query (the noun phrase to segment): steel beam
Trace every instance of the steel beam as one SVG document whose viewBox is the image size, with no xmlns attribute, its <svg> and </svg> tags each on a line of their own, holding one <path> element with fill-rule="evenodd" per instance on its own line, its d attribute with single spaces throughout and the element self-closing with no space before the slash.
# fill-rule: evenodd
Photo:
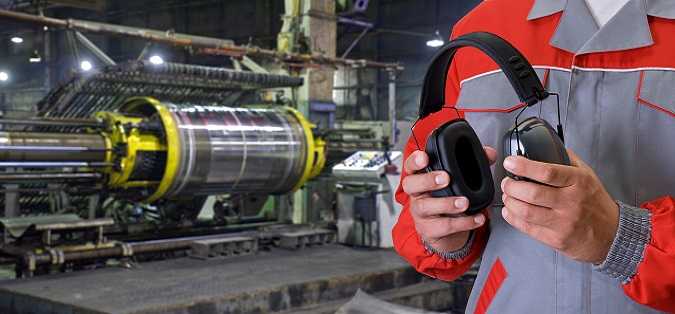
<svg viewBox="0 0 675 314">
<path fill-rule="evenodd" d="M 399 63 L 386 63 L 367 60 L 358 60 L 332 57 L 321 53 L 304 54 L 292 53 L 286 53 L 253 46 L 238 46 L 229 40 L 163 31 L 82 20 L 72 19 L 66 20 L 34 15 L 6 10 L 0 10 L 0 18 L 21 22 L 57 28 L 70 29 L 86 32 L 108 34 L 136 38 L 175 46 L 196 48 L 197 53 L 235 57 L 248 56 L 268 58 L 291 64 L 297 67 L 305 67 L 317 64 L 356 67 L 389 68 L 387 69 L 404 70 Z"/>
</svg>

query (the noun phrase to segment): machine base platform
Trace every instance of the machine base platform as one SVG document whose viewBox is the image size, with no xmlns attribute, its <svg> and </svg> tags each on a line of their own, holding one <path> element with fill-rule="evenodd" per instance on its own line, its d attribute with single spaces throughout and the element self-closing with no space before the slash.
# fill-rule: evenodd
<svg viewBox="0 0 675 314">
<path fill-rule="evenodd" d="M 392 250 L 360 250 L 337 245 L 328 245 L 294 251 L 279 249 L 226 259 L 206 259 L 184 258 L 139 264 L 132 269 L 110 268 L 72 273 L 50 275 L 24 280 L 0 282 L 0 313 L 173 313 L 198 314 L 217 313 L 331 313 L 351 298 L 359 288 L 379 298 L 400 304 L 434 310 L 463 309 L 471 284 L 470 280 L 450 284 L 431 280 L 417 273 Z"/>
</svg>

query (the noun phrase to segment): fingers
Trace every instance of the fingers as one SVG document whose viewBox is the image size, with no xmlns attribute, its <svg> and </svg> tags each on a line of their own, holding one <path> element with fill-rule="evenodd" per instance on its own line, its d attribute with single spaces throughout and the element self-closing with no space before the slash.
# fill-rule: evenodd
<svg viewBox="0 0 675 314">
<path fill-rule="evenodd" d="M 490 165 L 493 165 L 496 161 L 497 155 L 497 151 L 493 148 L 489 146 L 483 146 L 485 152 L 489 161 Z"/>
<path fill-rule="evenodd" d="M 506 177 L 501 181 L 501 189 L 506 195 L 527 203 L 544 207 L 554 208 L 557 203 L 558 205 L 558 188 L 548 186 L 531 182 L 523 181 L 519 181 Z"/>
<path fill-rule="evenodd" d="M 520 217 L 513 215 L 510 211 L 503 207 L 502 211 L 502 215 L 507 222 L 513 227 L 536 240 L 557 250 L 561 250 L 566 246 L 565 242 L 558 233 L 554 229 L 528 222 Z"/>
<path fill-rule="evenodd" d="M 422 151 L 417 150 L 410 154 L 410 156 L 405 160 L 404 170 L 406 174 L 412 174 L 416 172 L 425 168 L 428 164 L 428 157 L 426 153 Z"/>
<path fill-rule="evenodd" d="M 557 187 L 565 187 L 573 185 L 578 169 L 569 166 L 533 161 L 521 156 L 510 156 L 505 159 L 503 164 L 505 169 L 517 176 L 526 177 L 535 181 Z"/>
<path fill-rule="evenodd" d="M 472 230 L 481 226 L 486 222 L 484 214 L 478 214 L 473 216 L 467 216 L 448 218 L 436 218 L 427 222 L 425 226 L 426 231 L 424 236 L 431 239 L 436 238 L 441 238 L 460 232 Z"/>
<path fill-rule="evenodd" d="M 526 221 L 518 217 L 511 214 L 510 211 L 505 208 L 502 208 L 502 215 L 505 220 L 512 226 L 518 230 L 530 236 L 535 239 L 540 240 L 548 236 L 549 230 L 542 226 L 537 225 Z"/>
<path fill-rule="evenodd" d="M 433 172 L 407 175 L 402 182 L 402 187 L 406 194 L 414 196 L 432 191 L 438 190 L 445 187 L 449 184 L 450 178 L 446 172 L 442 171 L 435 171 Z"/>
<path fill-rule="evenodd" d="M 427 197 L 418 199 L 411 201 L 411 210 L 414 215 L 425 218 L 436 218 L 442 215 L 449 215 L 462 213 L 468 208 L 469 202 L 467 198 L 463 197 L 447 197 L 439 198 Z"/>
<path fill-rule="evenodd" d="M 550 226 L 555 220 L 556 214 L 552 209 L 544 207 L 533 205 L 503 194 L 502 199 L 504 203 L 504 208 L 508 213 L 509 215 L 526 222 L 541 226 Z"/>
</svg>

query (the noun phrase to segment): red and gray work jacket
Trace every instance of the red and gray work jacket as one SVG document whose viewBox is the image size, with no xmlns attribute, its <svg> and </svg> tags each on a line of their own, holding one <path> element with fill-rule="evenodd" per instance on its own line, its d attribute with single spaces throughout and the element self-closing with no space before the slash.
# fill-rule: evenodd
<svg viewBox="0 0 675 314">
<path fill-rule="evenodd" d="M 631 313 L 675 312 L 675 153 L 675 0 L 631 0 L 602 28 L 598 27 L 584 0 L 486 0 L 454 26 L 452 38 L 474 31 L 492 32 L 508 40 L 530 60 L 548 91 L 560 93 L 562 121 L 565 129 L 566 144 L 593 168 L 612 197 L 620 204 L 619 227 L 607 259 L 600 266 L 574 261 L 511 227 L 501 216 L 501 192 L 498 187 L 504 174 L 495 173 L 497 203 L 488 211 L 489 223 L 473 232 L 464 248 L 454 252 L 438 252 L 425 247 L 415 229 L 408 206 L 409 199 L 399 186 L 396 197 L 404 207 L 393 233 L 394 245 L 398 253 L 421 272 L 442 280 L 452 280 L 461 275 L 482 255 L 481 265 L 467 308 L 467 313 Z M 522 106 L 507 79 L 494 63 L 475 49 L 460 49 L 448 74 L 446 93 L 447 106 L 454 106 L 459 110 L 445 109 L 420 120 L 414 131 L 418 139 L 424 139 L 435 127 L 457 117 L 457 111 L 473 126 L 483 144 L 497 148 L 505 131 L 514 124 L 514 115 Z M 556 97 L 550 97 L 544 102 L 525 111 L 523 117 L 539 115 L 553 124 L 557 123 Z M 405 151 L 405 158 L 418 147 L 410 140 Z"/>
</svg>

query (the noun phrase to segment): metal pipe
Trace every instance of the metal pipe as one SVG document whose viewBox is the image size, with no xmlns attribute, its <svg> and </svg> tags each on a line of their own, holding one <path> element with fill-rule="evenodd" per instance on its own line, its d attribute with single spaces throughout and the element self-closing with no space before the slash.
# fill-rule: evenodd
<svg viewBox="0 0 675 314">
<path fill-rule="evenodd" d="M 0 152 L 4 151 L 27 152 L 62 152 L 75 153 L 92 152 L 96 152 L 107 151 L 107 149 L 103 148 L 75 147 L 53 146 L 4 146 L 0 145 Z"/>
<path fill-rule="evenodd" d="M 95 120 L 73 119 L 26 119 L 22 120 L 16 119 L 0 119 L 0 125 L 13 125 L 36 126 L 41 126 L 64 127 L 83 127 L 100 128 L 104 127 L 104 124 Z"/>
<path fill-rule="evenodd" d="M 396 73 L 393 71 L 389 71 L 388 97 L 388 109 L 390 126 L 391 126 L 389 142 L 392 146 L 396 144 L 397 138 L 396 140 L 397 135 L 396 112 Z"/>
<path fill-rule="evenodd" d="M 94 180 L 98 179 L 102 177 L 102 175 L 98 173 L 9 173 L 0 173 L 0 182 L 7 183 L 23 182 L 40 181 L 64 181 L 77 180 L 90 179 Z"/>
<path fill-rule="evenodd" d="M 20 167 L 28 167 L 42 163 L 47 167 L 69 166 L 62 163 L 69 162 L 74 166 L 86 166 L 91 162 L 100 162 L 106 159 L 107 146 L 104 137 L 98 134 L 77 134 L 55 133 L 17 132 L 0 132 L 0 160 L 5 167 L 15 166 Z"/>
<path fill-rule="evenodd" d="M 0 168 L 57 168 L 80 167 L 103 167 L 112 166 L 112 163 L 98 162 L 0 162 Z"/>
<path fill-rule="evenodd" d="M 358 60 L 330 57 L 320 54 L 306 54 L 288 53 L 251 46 L 238 46 L 229 40 L 198 36 L 140 28 L 96 22 L 72 19 L 65 20 L 40 16 L 5 10 L 0 10 L 0 18 L 4 18 L 22 22 L 58 28 L 73 29 L 86 32 L 111 34 L 130 37 L 177 46 L 198 48 L 197 52 L 206 54 L 219 55 L 224 55 L 232 57 L 240 57 L 246 55 L 269 58 L 298 65 L 309 64 L 342 65 L 342 66 L 384 68 L 399 70 L 404 70 L 399 63 L 386 63 L 367 60 Z"/>
<path fill-rule="evenodd" d="M 361 40 L 370 30 L 370 28 L 364 28 L 363 30 L 358 36 L 350 45 L 341 56 L 342 58 L 346 58 L 349 54 L 356 46 Z"/>
<path fill-rule="evenodd" d="M 100 60 L 105 64 L 111 66 L 116 64 L 112 59 L 81 33 L 75 30 L 75 36 L 78 41 L 84 46 L 88 49 Z"/>
<path fill-rule="evenodd" d="M 189 249 L 192 243 L 202 237 L 189 237 L 187 238 L 148 241 L 133 243 L 128 243 L 132 250 L 133 255 L 170 251 L 183 250 Z M 116 247 L 102 248 L 89 250 L 72 252 L 64 252 L 64 262 L 104 258 L 123 257 L 125 253 L 123 246 L 114 246 Z M 52 263 L 52 255 L 46 254 L 35 254 L 34 257 L 36 264 L 43 264 Z M 25 260 L 31 255 L 24 255 Z"/>
<path fill-rule="evenodd" d="M 374 27 L 374 24 L 369 22 L 354 19 L 345 17 L 338 17 L 337 20 L 340 23 L 345 24 L 362 27 L 365 28 L 370 29 Z"/>
</svg>

